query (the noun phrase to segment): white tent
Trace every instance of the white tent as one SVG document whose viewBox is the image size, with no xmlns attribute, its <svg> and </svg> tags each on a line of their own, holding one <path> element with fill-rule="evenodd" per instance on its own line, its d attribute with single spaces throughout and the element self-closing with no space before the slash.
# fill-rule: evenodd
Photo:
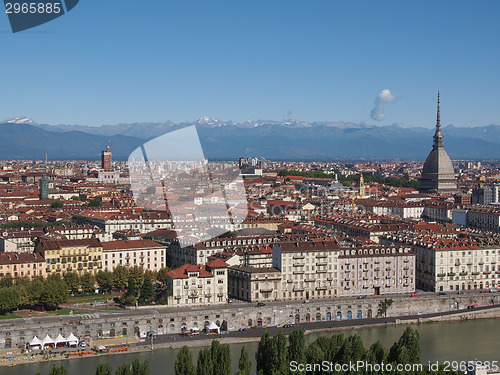
<svg viewBox="0 0 500 375">
<path fill-rule="evenodd" d="M 220 329 L 213 321 L 208 327 L 209 334 L 210 333 L 215 333 L 220 334 Z M 212 332 L 212 331 L 216 331 L 217 332 Z"/>
<path fill-rule="evenodd" d="M 34 337 L 30 342 L 29 344 L 31 348 L 35 347 L 37 346 L 41 348 L 42 344 L 42 342 L 37 338 L 39 337 L 35 336 Z"/>
<path fill-rule="evenodd" d="M 45 338 L 42 341 L 42 348 L 43 348 L 48 345 L 50 345 L 54 346 L 55 343 L 53 339 L 47 334 Z"/>
<path fill-rule="evenodd" d="M 78 341 L 77 337 L 72 334 L 74 333 L 71 333 L 66 339 L 69 345 L 72 346 L 78 345 Z"/>
<path fill-rule="evenodd" d="M 55 340 L 54 341 L 54 342 L 56 346 L 60 344 L 64 344 L 68 342 L 67 341 L 60 333 Z"/>
<path fill-rule="evenodd" d="M 195 326 L 191 328 L 191 331 L 199 331 L 199 328 Z"/>
</svg>

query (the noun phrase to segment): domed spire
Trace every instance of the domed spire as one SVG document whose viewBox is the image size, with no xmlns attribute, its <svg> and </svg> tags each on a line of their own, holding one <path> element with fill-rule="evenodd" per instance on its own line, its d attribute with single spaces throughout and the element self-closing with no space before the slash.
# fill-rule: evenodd
<svg viewBox="0 0 500 375">
<path fill-rule="evenodd" d="M 440 93 L 438 89 L 437 115 L 436 128 L 435 136 L 434 134 L 434 140 L 433 149 L 436 149 L 440 147 L 444 147 L 443 139 L 443 135 L 441 131 L 440 116 Z"/>
</svg>

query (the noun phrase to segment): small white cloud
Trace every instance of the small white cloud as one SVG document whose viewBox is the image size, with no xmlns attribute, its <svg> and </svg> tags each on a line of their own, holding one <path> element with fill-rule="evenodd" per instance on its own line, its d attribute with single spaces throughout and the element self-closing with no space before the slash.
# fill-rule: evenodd
<svg viewBox="0 0 500 375">
<path fill-rule="evenodd" d="M 378 121 L 382 121 L 385 117 L 384 110 L 384 104 L 387 103 L 393 102 L 395 100 L 395 96 L 387 89 L 385 89 L 380 92 L 375 100 L 375 106 L 372 110 L 370 115 L 371 119 Z"/>
</svg>

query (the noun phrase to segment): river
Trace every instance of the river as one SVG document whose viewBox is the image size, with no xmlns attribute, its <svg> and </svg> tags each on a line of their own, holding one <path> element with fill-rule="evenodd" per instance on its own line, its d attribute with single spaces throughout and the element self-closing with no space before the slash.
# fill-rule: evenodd
<svg viewBox="0 0 500 375">
<path fill-rule="evenodd" d="M 469 321 L 423 324 L 413 327 L 418 329 L 420 333 L 423 363 L 430 361 L 464 361 L 477 359 L 484 361 L 500 361 L 500 336 L 498 332 L 499 321 L 491 319 Z M 96 357 L 84 359 L 75 359 L 56 362 L 42 362 L 11 367 L 0 367 L 0 373 L 10 375 L 32 375 L 39 370 L 42 375 L 47 375 L 54 363 L 58 363 L 66 366 L 70 375 L 93 375 L 98 363 L 109 362 L 114 369 L 123 362 L 131 362 L 136 358 L 149 360 L 152 375 L 174 375 L 173 365 L 179 349 L 164 348 L 151 352 L 136 353 Z M 354 329 L 339 331 L 347 335 L 356 333 L 360 335 L 366 348 L 379 339 L 387 349 L 401 336 L 407 325 L 370 328 Z M 240 352 L 243 344 L 231 344 L 231 350 L 233 373 L 236 371 Z M 253 371 L 255 374 L 255 353 L 257 349 L 258 342 L 245 343 L 252 360 Z M 322 334 L 316 333 L 305 336 L 307 342 L 313 341 Z M 191 348 L 195 361 L 200 348 Z M 333 332 L 326 332 L 328 336 Z"/>
</svg>

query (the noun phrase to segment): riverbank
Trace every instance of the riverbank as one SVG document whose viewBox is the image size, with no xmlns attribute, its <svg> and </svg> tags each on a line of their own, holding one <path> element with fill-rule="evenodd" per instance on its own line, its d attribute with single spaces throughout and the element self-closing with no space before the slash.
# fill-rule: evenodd
<svg viewBox="0 0 500 375">
<path fill-rule="evenodd" d="M 289 334 L 295 329 L 303 329 L 306 335 L 335 331 L 369 328 L 407 324 L 424 324 L 444 322 L 463 321 L 479 319 L 487 319 L 500 318 L 500 306 L 492 306 L 473 309 L 461 310 L 444 313 L 437 313 L 418 316 L 406 316 L 370 319 L 302 323 L 294 327 L 287 328 L 277 327 L 258 328 L 245 331 L 235 331 L 224 334 L 211 336 L 199 336 L 183 337 L 176 335 L 161 335 L 154 339 L 154 350 L 163 348 L 178 349 L 185 345 L 192 348 L 210 346 L 214 338 L 224 344 L 241 344 L 259 341 L 263 333 L 267 330 L 274 334 L 281 330 Z M 64 353 L 52 353 L 55 355 L 49 357 L 41 355 L 38 350 L 27 354 L 21 354 L 19 349 L 0 349 L 0 355 L 1 361 L 0 366 L 11 366 L 46 361 L 58 361 L 67 359 L 97 357 L 146 352 L 152 351 L 150 341 L 144 342 L 133 341 L 129 338 L 116 338 L 118 339 L 97 340 L 92 342 L 91 347 L 105 346 L 109 349 L 114 348 L 127 348 L 127 351 L 114 351 L 106 353 L 95 353 L 84 356 L 67 356 L 68 352 Z M 86 351 L 90 349 L 80 349 Z"/>
</svg>

